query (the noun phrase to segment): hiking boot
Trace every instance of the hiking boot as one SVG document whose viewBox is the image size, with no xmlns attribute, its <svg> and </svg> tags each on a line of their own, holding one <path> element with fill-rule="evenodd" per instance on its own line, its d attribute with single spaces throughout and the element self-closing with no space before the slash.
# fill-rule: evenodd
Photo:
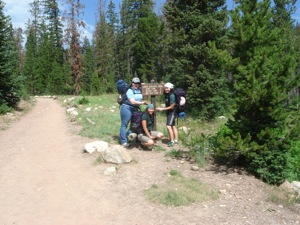
<svg viewBox="0 0 300 225">
<path fill-rule="evenodd" d="M 130 146 L 129 143 L 126 142 L 122 144 L 123 147 L 128 148 Z"/>
<path fill-rule="evenodd" d="M 171 142 L 168 142 L 167 146 L 170 147 L 174 146 L 174 142 L 173 141 L 169 141 Z"/>
<path fill-rule="evenodd" d="M 137 134 L 135 133 L 130 133 L 127 138 L 129 141 L 133 141 L 137 136 Z"/>
<path fill-rule="evenodd" d="M 178 144 L 180 143 L 176 140 L 175 139 L 174 144 Z"/>
</svg>

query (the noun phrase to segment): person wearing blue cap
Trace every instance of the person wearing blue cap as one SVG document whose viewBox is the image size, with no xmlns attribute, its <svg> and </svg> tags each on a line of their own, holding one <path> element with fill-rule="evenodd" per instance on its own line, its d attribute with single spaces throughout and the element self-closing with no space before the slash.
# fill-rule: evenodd
<svg viewBox="0 0 300 225">
<path fill-rule="evenodd" d="M 159 111 L 166 111 L 167 115 L 167 120 L 166 124 L 169 136 L 168 148 L 174 146 L 174 144 L 178 144 L 178 131 L 175 125 L 176 117 L 177 119 L 176 106 L 175 108 L 176 104 L 175 96 L 173 92 L 174 86 L 173 84 L 168 82 L 164 86 L 165 103 L 165 107 L 161 107 L 156 109 Z"/>
<path fill-rule="evenodd" d="M 138 139 L 141 143 L 142 147 L 144 147 L 144 149 L 151 149 L 155 143 L 154 140 L 159 140 L 163 138 L 163 133 L 157 131 L 153 131 L 154 119 L 154 115 L 155 111 L 154 106 L 153 104 L 148 104 L 145 110 L 145 114 L 144 112 L 141 117 L 142 133 L 138 135 Z"/>
</svg>

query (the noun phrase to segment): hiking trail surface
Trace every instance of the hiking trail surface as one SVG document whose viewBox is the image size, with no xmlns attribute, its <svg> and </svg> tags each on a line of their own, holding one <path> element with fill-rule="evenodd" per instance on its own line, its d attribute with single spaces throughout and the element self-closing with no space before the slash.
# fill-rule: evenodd
<svg viewBox="0 0 300 225">
<path fill-rule="evenodd" d="M 300 224 L 299 204 L 295 206 L 287 207 L 275 204 L 266 200 L 272 187 L 252 177 L 234 172 L 227 173 L 211 165 L 197 171 L 191 171 L 191 164 L 174 159 L 166 160 L 165 152 L 151 151 L 140 151 L 135 148 L 128 151 L 134 160 L 129 164 L 118 165 L 117 175 L 107 176 L 103 175 L 104 170 L 111 165 L 103 163 L 95 164 L 96 156 L 92 154 L 83 154 L 83 148 L 85 144 L 94 140 L 76 135 L 79 127 L 71 123 L 64 109 L 58 101 L 50 98 L 37 98 L 36 106 L 18 120 L 9 125 L 9 128 L 0 131 L 0 225 L 167 225 L 242 225 L 246 224 L 257 225 L 291 225 Z M 185 177 L 194 178 L 208 184 L 220 193 L 219 199 L 186 206 L 175 207 L 152 203 L 146 199 L 143 191 L 155 184 L 160 185 L 166 181 L 168 172 L 173 169 L 180 171 Z"/>
</svg>

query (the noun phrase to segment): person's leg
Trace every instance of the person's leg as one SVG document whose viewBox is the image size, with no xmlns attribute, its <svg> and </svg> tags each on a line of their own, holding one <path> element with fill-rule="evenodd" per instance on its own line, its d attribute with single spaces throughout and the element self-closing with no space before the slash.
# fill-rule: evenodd
<svg viewBox="0 0 300 225">
<path fill-rule="evenodd" d="M 172 146 L 174 145 L 175 135 L 173 128 L 174 126 L 175 128 L 175 119 L 176 117 L 174 112 L 167 114 L 167 123 L 166 123 L 169 136 L 169 141 L 168 146 Z M 178 137 L 178 132 L 177 135 Z M 176 130 L 177 132 L 177 129 Z"/>
<path fill-rule="evenodd" d="M 141 143 L 141 145 L 145 146 L 149 148 L 150 148 L 154 145 L 154 141 L 148 137 L 144 135 L 140 135 L 139 134 L 138 139 Z"/>
<path fill-rule="evenodd" d="M 172 126 L 172 128 L 174 136 L 174 140 L 175 144 L 178 144 L 178 131 L 176 127 L 177 126 Z"/>
<path fill-rule="evenodd" d="M 174 133 L 172 127 L 172 126 L 167 125 L 167 129 L 169 137 L 169 141 L 171 142 L 174 141 Z"/>
<path fill-rule="evenodd" d="M 127 143 L 127 137 L 126 133 L 127 127 L 130 121 L 132 113 L 128 106 L 127 106 L 123 104 L 120 109 L 121 122 L 120 133 L 119 132 L 120 138 L 120 143 L 122 144 Z"/>
<path fill-rule="evenodd" d="M 155 137 L 155 140 L 161 140 L 163 138 L 164 134 L 158 131 L 151 131 L 151 133 L 150 131 L 151 135 Z"/>
</svg>

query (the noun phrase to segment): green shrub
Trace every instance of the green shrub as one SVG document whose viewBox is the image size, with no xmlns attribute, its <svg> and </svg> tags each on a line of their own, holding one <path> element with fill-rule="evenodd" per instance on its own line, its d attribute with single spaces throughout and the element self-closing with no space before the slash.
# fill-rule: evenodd
<svg viewBox="0 0 300 225">
<path fill-rule="evenodd" d="M 300 179 L 300 141 L 294 141 L 291 143 L 291 147 L 288 153 L 287 154 L 287 166 L 285 170 L 285 175 L 287 180 L 291 182 L 294 181 L 299 181 Z"/>
<path fill-rule="evenodd" d="M 291 154 L 289 146 L 291 145 L 288 140 L 281 137 L 285 136 L 278 129 L 266 128 L 258 133 L 255 138 L 249 134 L 243 138 L 240 133 L 233 134 L 233 133 L 228 127 L 224 126 L 220 130 L 214 138 L 213 136 L 213 142 L 214 159 L 219 163 L 226 164 L 229 166 L 243 166 L 247 171 L 266 182 L 270 184 L 279 184 L 289 177 L 287 174 L 294 174 L 296 169 L 295 164 L 300 161 L 295 160 L 291 160 L 291 155 L 295 156 L 298 153 L 295 147 L 294 150 L 295 152 Z M 289 168 L 289 173 L 286 169 Z"/>
<path fill-rule="evenodd" d="M 0 105 L 0 114 L 4 114 L 12 111 L 12 107 L 11 109 L 6 103 L 4 103 Z"/>
<path fill-rule="evenodd" d="M 89 104 L 90 102 L 86 97 L 82 97 L 82 98 L 78 100 L 78 104 L 83 105 Z"/>
</svg>

